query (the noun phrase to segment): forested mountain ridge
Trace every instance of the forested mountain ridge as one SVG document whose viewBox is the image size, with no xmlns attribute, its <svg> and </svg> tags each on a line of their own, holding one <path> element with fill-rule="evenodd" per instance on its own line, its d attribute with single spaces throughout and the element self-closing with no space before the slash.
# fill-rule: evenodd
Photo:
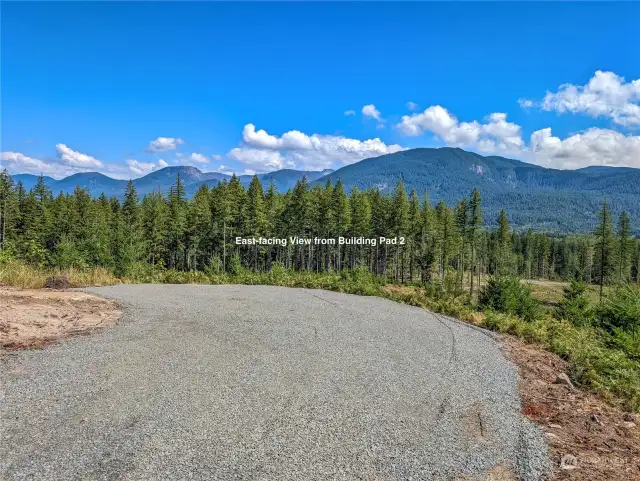
<svg viewBox="0 0 640 481">
<path fill-rule="evenodd" d="M 614 215 L 626 209 L 633 218 L 640 218 L 640 169 L 622 167 L 594 166 L 576 170 L 551 169 L 499 156 L 484 156 L 456 148 L 419 148 L 363 160 L 334 171 L 303 171 L 288 169 L 257 175 L 266 188 L 271 182 L 281 194 L 292 188 L 303 176 L 313 185 L 323 185 L 330 179 L 334 184 L 339 178 L 349 192 L 355 185 L 361 190 L 373 188 L 385 193 L 391 192 L 399 180 L 403 180 L 409 192 L 415 189 L 420 198 L 427 192 L 433 202 L 443 200 L 450 205 L 455 204 L 462 194 L 476 188 L 482 192 L 487 223 L 493 221 L 503 207 L 508 210 L 514 227 L 521 230 L 530 228 L 555 232 L 591 232 L 596 222 L 595 214 L 604 200 L 608 201 Z M 216 172 L 202 172 L 198 168 L 186 166 L 172 166 L 155 171 L 133 181 L 139 195 L 143 196 L 154 191 L 161 190 L 166 194 L 179 172 L 187 197 L 192 197 L 202 184 L 214 188 L 220 181 L 232 179 L 229 175 Z M 122 199 L 127 181 L 112 179 L 100 173 L 81 173 L 59 180 L 46 177 L 45 182 L 54 193 L 72 193 L 77 185 L 88 190 L 94 198 L 102 193 Z M 27 190 L 35 185 L 38 176 L 21 174 L 14 176 L 15 182 L 21 181 Z M 252 175 L 240 175 L 239 180 L 242 185 L 249 186 Z M 639 232 L 640 226 L 634 225 L 634 231 Z"/>
<path fill-rule="evenodd" d="M 273 183 L 277 191 L 283 193 L 293 188 L 298 181 L 304 177 L 310 182 L 329 174 L 333 172 L 332 168 L 321 171 L 303 171 L 291 169 L 282 169 L 271 173 L 258 174 L 258 178 L 267 186 Z M 186 192 L 188 197 L 192 196 L 201 185 L 205 184 L 211 187 L 215 187 L 220 180 L 230 180 L 231 176 L 224 174 L 216 174 L 219 176 L 202 181 L 189 184 L 186 187 Z M 245 187 L 248 187 L 252 179 L 253 175 L 240 175 L 238 178 Z"/>
<path fill-rule="evenodd" d="M 549 169 L 540 166 L 498 156 L 483 156 L 456 148 L 423 149 L 419 148 L 369 159 L 344 167 L 311 183 L 320 185 L 330 179 L 334 183 L 340 178 L 348 192 L 354 185 L 361 189 L 375 188 L 385 192 L 391 192 L 399 180 L 403 180 L 408 191 L 416 190 L 421 198 L 425 190 L 434 202 L 443 200 L 452 206 L 460 197 L 461 193 L 477 188 L 482 192 L 487 221 L 495 219 L 503 207 L 509 211 L 513 225 L 520 229 L 532 228 L 558 232 L 584 232 L 592 230 L 596 222 L 595 213 L 602 201 L 607 200 L 615 214 L 625 209 L 635 218 L 640 217 L 640 169 L 599 166 L 576 170 Z"/>
<path fill-rule="evenodd" d="M 175 181 L 176 177 L 179 173 L 184 184 L 187 196 L 191 197 L 201 185 L 205 184 L 212 187 L 224 180 L 229 181 L 232 175 L 215 172 L 203 172 L 198 168 L 190 166 L 170 166 L 150 173 L 142 177 L 132 180 L 140 195 L 145 195 L 160 189 L 166 195 L 169 191 L 170 187 Z M 60 192 L 67 194 L 72 194 L 76 186 L 86 189 L 92 197 L 98 197 L 103 193 L 108 197 L 114 196 L 120 199 L 124 197 L 127 181 L 119 179 L 114 179 L 97 172 L 77 173 L 59 180 L 44 176 L 44 182 L 56 195 Z M 333 172 L 330 168 L 322 171 L 303 171 L 291 169 L 284 169 L 276 171 L 257 175 L 267 186 L 272 180 L 279 192 L 285 192 L 294 187 L 296 183 L 305 176 L 309 182 Z M 29 190 L 35 186 L 39 176 L 30 174 L 17 174 L 12 176 L 15 183 L 22 182 L 25 189 Z M 248 187 L 253 175 L 242 175 L 238 178 L 244 186 Z"/>
</svg>

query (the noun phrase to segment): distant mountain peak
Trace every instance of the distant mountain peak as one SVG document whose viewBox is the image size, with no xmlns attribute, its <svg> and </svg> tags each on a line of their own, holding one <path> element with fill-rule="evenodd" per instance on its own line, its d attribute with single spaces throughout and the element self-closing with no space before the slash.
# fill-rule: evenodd
<svg viewBox="0 0 640 481">
<path fill-rule="evenodd" d="M 204 173 L 201 170 L 193 166 L 180 165 L 178 166 L 168 166 L 161 169 L 156 170 L 155 172 L 183 172 L 188 173 L 192 175 L 200 175 Z"/>
</svg>

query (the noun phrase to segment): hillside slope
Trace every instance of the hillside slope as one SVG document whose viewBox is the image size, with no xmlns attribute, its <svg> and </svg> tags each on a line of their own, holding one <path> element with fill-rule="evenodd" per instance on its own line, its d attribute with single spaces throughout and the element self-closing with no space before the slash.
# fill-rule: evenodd
<svg viewBox="0 0 640 481">
<path fill-rule="evenodd" d="M 422 199 L 425 190 L 434 203 L 443 200 L 451 206 L 475 188 L 479 189 L 484 200 L 485 223 L 493 225 L 501 208 L 505 208 L 512 223 L 519 228 L 534 228 L 562 232 L 591 230 L 595 224 L 597 211 L 604 199 L 610 202 L 614 213 L 626 208 L 636 222 L 635 229 L 640 223 L 640 169 L 593 168 L 578 170 L 565 170 L 549 169 L 512 159 L 495 156 L 483 156 L 455 148 L 414 149 L 369 159 L 342 168 L 317 180 L 314 184 L 323 184 L 329 179 L 335 183 L 339 178 L 349 191 L 354 185 L 361 189 L 377 188 L 386 193 L 392 192 L 399 180 L 403 180 L 408 191 L 415 189 Z"/>
</svg>

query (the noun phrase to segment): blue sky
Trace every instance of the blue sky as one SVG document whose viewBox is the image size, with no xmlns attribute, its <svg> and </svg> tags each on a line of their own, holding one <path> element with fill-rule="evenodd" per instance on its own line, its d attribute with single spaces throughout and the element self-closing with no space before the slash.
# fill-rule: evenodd
<svg viewBox="0 0 640 481">
<path fill-rule="evenodd" d="M 119 178 L 135 177 L 166 165 L 192 164 L 205 171 L 264 172 L 288 167 L 311 170 L 335 168 L 366 158 L 406 148 L 453 145 L 485 154 L 499 154 L 562 169 L 597 164 L 640 166 L 640 34 L 640 4 L 630 3 L 204 3 L 141 2 L 1 3 L 1 65 L 2 165 L 12 173 L 31 172 L 61 177 L 78 171 L 100 171 Z"/>
</svg>

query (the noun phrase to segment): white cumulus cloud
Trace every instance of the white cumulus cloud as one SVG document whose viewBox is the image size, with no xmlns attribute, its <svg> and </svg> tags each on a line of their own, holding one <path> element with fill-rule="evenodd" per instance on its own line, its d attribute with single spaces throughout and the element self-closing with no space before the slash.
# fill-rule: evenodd
<svg viewBox="0 0 640 481">
<path fill-rule="evenodd" d="M 64 144 L 57 144 L 56 148 L 58 159 L 61 164 L 80 169 L 90 169 L 101 168 L 104 166 L 103 162 L 89 155 L 73 150 Z"/>
<path fill-rule="evenodd" d="M 543 110 L 563 113 L 584 114 L 595 118 L 600 117 L 609 118 L 616 124 L 627 127 L 640 127 L 640 78 L 627 82 L 624 77 L 618 75 L 613 72 L 598 70 L 586 84 L 581 86 L 568 83 L 560 86 L 556 92 L 547 92 L 543 100 L 537 103 Z"/>
<path fill-rule="evenodd" d="M 238 162 L 244 166 L 256 172 L 266 172 L 283 169 L 286 161 L 283 156 L 277 151 L 253 148 L 233 148 L 228 154 L 229 158 Z"/>
<path fill-rule="evenodd" d="M 396 126 L 402 133 L 408 136 L 419 136 L 427 132 L 432 133 L 451 146 L 474 148 L 484 152 L 501 152 L 505 154 L 513 154 L 519 152 L 523 145 L 521 130 L 519 125 L 507 121 L 507 115 L 503 113 L 492 113 L 486 118 L 484 124 L 475 120 L 471 122 L 461 122 L 443 106 L 431 106 L 421 113 L 403 116 Z"/>
<path fill-rule="evenodd" d="M 366 116 L 374 119 L 380 122 L 384 121 L 381 117 L 381 112 L 377 109 L 376 108 L 374 104 L 369 104 L 362 107 L 362 114 Z"/>
<path fill-rule="evenodd" d="M 344 115 L 347 116 L 355 116 L 356 114 L 357 113 L 353 110 L 348 110 L 344 112 Z"/>
<path fill-rule="evenodd" d="M 411 101 L 409 101 L 406 103 L 406 107 L 411 111 L 416 111 L 419 109 L 419 105 Z"/>
<path fill-rule="evenodd" d="M 534 106 L 534 101 L 530 99 L 524 98 L 520 98 L 519 100 L 518 98 L 518 103 L 522 108 L 526 109 L 530 108 Z"/>
<path fill-rule="evenodd" d="M 73 169 L 56 163 L 49 162 L 29 156 L 19 152 L 7 151 L 0 154 L 0 170 L 6 169 L 12 174 L 27 173 L 37 175 L 41 174 L 59 178 L 77 172 Z"/>
<path fill-rule="evenodd" d="M 141 162 L 137 160 L 133 159 L 128 159 L 124 162 L 128 167 L 129 171 L 139 176 L 145 175 L 159 168 L 162 168 L 168 166 L 168 163 L 162 159 L 157 162 Z M 122 177 L 122 174 L 119 175 Z"/>
<path fill-rule="evenodd" d="M 74 151 L 60 143 L 56 148 L 58 154 L 55 158 L 47 159 L 40 159 L 18 152 L 2 152 L 0 158 L 0 170 L 5 168 L 12 174 L 20 174 L 25 173 L 37 175 L 42 174 L 58 179 L 80 172 L 97 171 L 113 178 L 124 179 L 144 175 L 156 169 L 168 166 L 167 162 L 161 159 L 156 162 L 143 162 L 133 159 L 128 159 L 121 163 L 109 163 L 98 161 L 99 165 L 95 164 L 93 157 Z"/>
<path fill-rule="evenodd" d="M 570 135 L 563 139 L 553 135 L 550 127 L 535 131 L 530 137 L 528 146 L 523 139 L 521 126 L 508 121 L 506 113 L 492 113 L 481 122 L 475 120 L 468 122 L 460 122 L 455 116 L 442 106 L 431 106 L 421 113 L 402 117 L 401 121 L 396 127 L 404 134 L 410 136 L 420 136 L 427 132 L 434 134 L 449 146 L 465 148 L 484 153 L 493 153 L 517 158 L 548 167 L 564 169 L 573 169 L 593 165 L 628 166 L 640 168 L 640 137 L 621 133 L 613 130 L 593 128 Z"/>
<path fill-rule="evenodd" d="M 286 132 L 279 137 L 269 134 L 264 130 L 257 130 L 253 124 L 248 124 L 243 128 L 242 145 L 229 152 L 229 157 L 256 171 L 268 171 L 271 167 L 260 170 L 255 166 L 262 162 L 267 162 L 271 165 L 279 165 L 279 168 L 292 167 L 310 170 L 314 169 L 321 170 L 329 167 L 347 165 L 363 159 L 400 151 L 404 148 L 397 144 L 387 145 L 378 138 L 365 140 L 352 139 L 341 136 L 313 134 L 309 135 L 296 130 Z M 278 155 L 266 155 L 269 153 Z"/>
<path fill-rule="evenodd" d="M 210 159 L 206 156 L 200 153 L 191 153 L 187 158 L 193 162 L 194 162 L 198 164 L 205 164 L 210 162 Z"/>
<path fill-rule="evenodd" d="M 551 127 L 536 131 L 531 136 L 530 147 L 523 157 L 544 166 L 573 169 L 593 165 L 626 166 L 640 168 L 640 136 L 625 135 L 619 132 L 607 129 L 591 128 L 563 139 L 552 135 Z"/>
<path fill-rule="evenodd" d="M 183 140 L 179 138 L 165 137 L 158 137 L 156 140 L 150 141 L 148 146 L 145 150 L 152 153 L 163 152 L 171 150 L 176 150 L 178 145 L 184 144 Z"/>
<path fill-rule="evenodd" d="M 176 153 L 177 160 L 176 158 L 172 163 L 179 165 L 189 165 L 196 164 L 200 165 L 210 163 L 211 159 L 205 155 L 200 153 L 182 154 L 184 153 Z"/>
</svg>

